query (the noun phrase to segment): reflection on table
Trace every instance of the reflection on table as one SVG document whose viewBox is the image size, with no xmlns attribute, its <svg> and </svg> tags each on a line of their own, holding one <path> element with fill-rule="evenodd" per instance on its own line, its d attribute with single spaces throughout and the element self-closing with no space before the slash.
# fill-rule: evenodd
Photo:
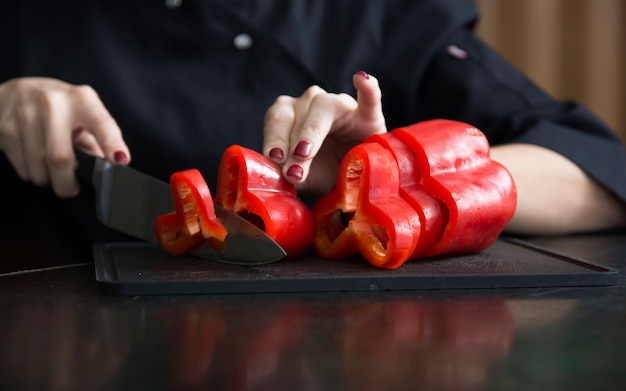
<svg viewBox="0 0 626 391">
<path fill-rule="evenodd" d="M 0 280 L 0 389 L 15 390 L 273 390 L 504 390 L 508 389 L 567 390 L 622 390 L 626 385 L 626 373 L 622 364 L 626 358 L 626 286 L 622 283 L 613 286 L 500 289 L 437 290 L 282 294 L 109 296 L 99 293 L 91 263 L 72 262 L 62 268 L 5 274 Z M 535 242 L 558 250 L 575 249 L 575 254 L 626 271 L 626 236 L 621 235 L 573 239 L 570 247 L 565 239 L 541 240 Z"/>
</svg>

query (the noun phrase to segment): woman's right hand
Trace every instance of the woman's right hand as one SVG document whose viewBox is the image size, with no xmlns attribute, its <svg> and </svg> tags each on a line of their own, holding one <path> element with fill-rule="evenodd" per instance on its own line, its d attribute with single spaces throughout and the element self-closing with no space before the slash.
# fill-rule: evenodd
<svg viewBox="0 0 626 391">
<path fill-rule="evenodd" d="M 80 189 L 75 175 L 76 161 L 74 148 L 101 157 L 118 164 L 129 164 L 130 154 L 119 127 L 106 108 L 92 87 L 84 85 L 73 85 L 56 79 L 36 77 L 25 77 L 10 80 L 0 84 L 0 149 L 6 156 L 20 178 L 41 187 L 50 186 L 57 196 L 64 198 L 76 196 Z"/>
</svg>

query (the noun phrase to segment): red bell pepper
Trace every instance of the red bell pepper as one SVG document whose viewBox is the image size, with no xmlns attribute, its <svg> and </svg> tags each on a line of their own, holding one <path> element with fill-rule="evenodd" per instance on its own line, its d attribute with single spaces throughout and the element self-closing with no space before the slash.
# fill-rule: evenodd
<svg viewBox="0 0 626 391">
<path fill-rule="evenodd" d="M 474 127 L 462 122 L 443 120 L 432 120 L 397 129 L 383 135 L 371 136 L 362 144 L 350 150 L 341 163 L 335 188 L 327 195 L 321 198 L 314 207 L 318 228 L 314 245 L 318 255 L 328 258 L 341 258 L 359 251 L 374 267 L 395 268 L 407 260 L 447 253 L 471 253 L 483 250 L 496 240 L 516 209 L 516 188 L 510 173 L 501 165 L 489 158 L 489 145 L 484 135 Z M 413 237 L 413 244 L 409 245 L 406 235 Z M 342 223 L 341 217 L 349 218 L 348 223 Z M 386 221 L 381 214 L 389 216 Z"/>
<path fill-rule="evenodd" d="M 488 141 L 482 132 L 473 126 L 462 122 L 441 119 L 427 121 L 393 130 L 394 135 L 406 143 L 414 153 L 420 174 L 420 183 L 439 201 L 442 208 L 443 230 L 433 245 L 432 254 L 453 253 L 472 253 L 481 251 L 493 243 L 498 237 L 514 214 L 517 198 L 516 188 L 512 177 L 506 168 L 489 158 L 490 150 Z"/>
<path fill-rule="evenodd" d="M 201 242 L 202 238 L 200 234 L 193 235 L 185 234 L 182 221 L 175 211 L 167 214 L 159 215 L 155 221 L 155 226 L 158 242 L 161 248 L 162 248 L 171 255 L 182 255 L 186 253 Z"/>
<path fill-rule="evenodd" d="M 279 166 L 261 154 L 238 145 L 232 145 L 224 151 L 219 165 L 215 203 L 225 208 L 241 215 L 259 226 L 284 249 L 288 257 L 295 257 L 311 246 L 315 233 L 315 221 L 310 208 L 299 199 L 295 186 L 285 180 Z"/>
<path fill-rule="evenodd" d="M 340 164 L 336 186 L 332 191 L 317 202 L 313 210 L 319 227 L 313 244 L 319 256 L 330 258 L 339 258 L 348 256 L 358 250 L 373 266 L 392 269 L 401 265 L 412 253 L 416 245 L 418 237 L 415 233 L 415 224 L 419 225 L 419 217 L 413 207 L 400 196 L 399 191 L 400 180 L 397 162 L 391 152 L 381 145 L 374 143 L 364 143 L 351 149 Z M 346 216 L 350 219 L 344 228 L 342 216 Z"/>
<path fill-rule="evenodd" d="M 186 253 L 203 240 L 217 248 L 223 245 L 227 232 L 225 228 L 217 219 L 210 191 L 201 173 L 195 168 L 177 172 L 170 176 L 170 185 L 175 208 L 175 212 L 168 213 L 157 217 L 155 224 L 156 234 L 160 245 L 164 250 L 173 255 L 180 255 Z"/>
</svg>

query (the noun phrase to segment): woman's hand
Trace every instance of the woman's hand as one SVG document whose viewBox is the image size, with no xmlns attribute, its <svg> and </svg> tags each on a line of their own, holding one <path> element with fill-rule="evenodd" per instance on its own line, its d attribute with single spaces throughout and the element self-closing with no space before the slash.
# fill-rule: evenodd
<svg viewBox="0 0 626 391">
<path fill-rule="evenodd" d="M 104 106 L 97 94 L 91 87 L 72 85 L 56 79 L 32 77 L 14 79 L 0 84 L 0 149 L 6 156 L 20 178 L 40 186 L 50 186 L 59 197 L 71 197 L 78 194 L 79 188 L 75 175 L 76 162 L 74 147 L 120 164 L 128 164 L 130 157 L 129 150 L 122 137 L 121 130 Z"/>
<path fill-rule="evenodd" d="M 353 83 L 357 91 L 357 100 L 346 94 L 329 93 L 317 86 L 310 87 L 300 97 L 280 96 L 268 110 L 265 117 L 263 154 L 282 166 L 284 178 L 298 186 L 299 191 L 315 194 L 327 193 L 335 183 L 339 163 L 348 150 L 373 134 L 386 132 L 385 120 L 382 112 L 381 91 L 376 78 L 361 71 L 353 75 Z"/>
</svg>

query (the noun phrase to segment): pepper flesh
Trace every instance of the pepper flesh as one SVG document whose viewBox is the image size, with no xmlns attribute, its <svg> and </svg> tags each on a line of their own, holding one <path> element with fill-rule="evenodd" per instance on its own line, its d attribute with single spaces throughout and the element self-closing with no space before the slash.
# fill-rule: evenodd
<svg viewBox="0 0 626 391">
<path fill-rule="evenodd" d="M 238 145 L 232 145 L 224 151 L 219 165 L 215 203 L 244 217 L 255 223 L 261 228 L 285 250 L 288 258 L 292 258 L 300 254 L 312 245 L 315 232 L 315 222 L 311 209 L 298 198 L 295 185 L 288 183 L 282 175 L 281 168 L 269 159 L 255 151 Z"/>
<path fill-rule="evenodd" d="M 418 238 L 414 233 L 414 223 L 419 221 L 416 211 L 399 194 L 399 175 L 397 162 L 392 154 L 381 145 L 374 143 L 364 143 L 351 149 L 341 162 L 336 185 L 332 191 L 315 204 L 313 211 L 319 227 L 314 245 L 318 255 L 328 258 L 340 258 L 348 256 L 358 251 L 375 267 L 392 269 L 398 267 L 412 254 Z M 353 215 L 346 227 L 341 230 L 339 214 Z"/>
<path fill-rule="evenodd" d="M 204 240 L 216 249 L 222 246 L 227 234 L 225 227 L 220 223 L 216 217 L 211 193 L 201 173 L 196 168 L 173 173 L 170 177 L 170 185 L 175 211 L 157 217 L 155 224 L 155 229 L 160 246 L 171 255 L 182 255 Z"/>
</svg>

